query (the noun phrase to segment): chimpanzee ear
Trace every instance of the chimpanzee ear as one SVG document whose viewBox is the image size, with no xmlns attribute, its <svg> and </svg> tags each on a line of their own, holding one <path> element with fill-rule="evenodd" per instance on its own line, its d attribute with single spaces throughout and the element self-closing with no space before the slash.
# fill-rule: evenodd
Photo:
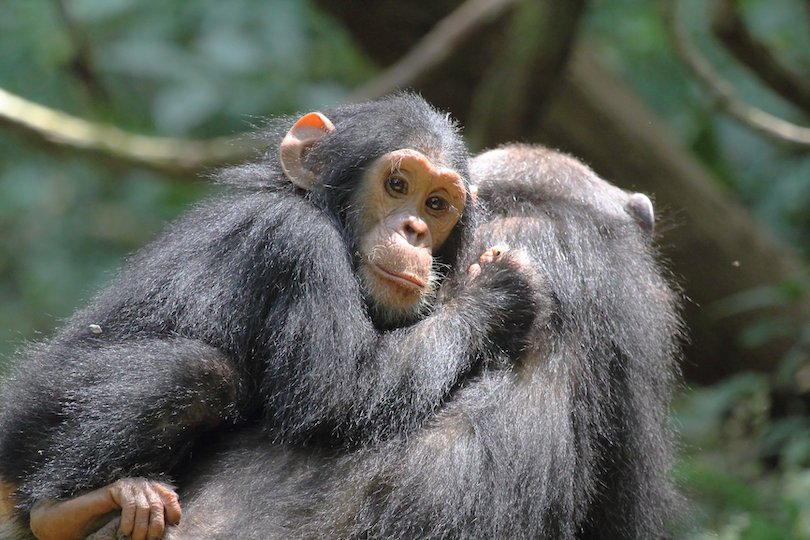
<svg viewBox="0 0 810 540">
<path fill-rule="evenodd" d="M 283 139 L 280 146 L 280 161 L 284 174 L 294 185 L 307 190 L 311 189 L 317 180 L 316 174 L 305 166 L 303 159 L 305 152 L 316 142 L 335 129 L 331 121 L 320 112 L 311 112 L 298 119 Z"/>
<path fill-rule="evenodd" d="M 634 193 L 629 196 L 628 201 L 626 205 L 626 209 L 631 216 L 635 219 L 642 229 L 647 239 L 651 239 L 653 235 L 655 217 L 652 203 L 648 197 L 641 193 Z"/>
</svg>

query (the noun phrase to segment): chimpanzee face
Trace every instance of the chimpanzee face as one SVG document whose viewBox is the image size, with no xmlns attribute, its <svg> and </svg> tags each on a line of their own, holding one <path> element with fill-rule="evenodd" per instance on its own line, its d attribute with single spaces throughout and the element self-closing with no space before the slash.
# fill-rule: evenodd
<svg viewBox="0 0 810 540">
<path fill-rule="evenodd" d="M 387 153 L 373 160 L 359 179 L 350 203 L 357 224 L 353 241 L 358 253 L 353 254 L 358 265 L 357 275 L 376 320 L 385 324 L 409 320 L 430 303 L 439 275 L 433 257 L 454 230 L 463 212 L 468 193 L 461 174 L 416 149 L 402 148 Z M 333 124 L 324 114 L 313 112 L 301 117 L 288 132 L 280 146 L 280 161 L 286 177 L 294 184 L 303 189 L 318 189 L 322 183 L 317 166 L 305 164 L 304 155 L 320 140 L 336 130 Z"/>
<path fill-rule="evenodd" d="M 433 256 L 448 238 L 464 209 L 467 193 L 461 177 L 456 171 L 436 164 L 425 154 L 413 149 L 400 149 L 384 155 L 374 161 L 365 174 L 355 198 L 356 203 L 361 209 L 359 248 L 360 262 L 359 277 L 370 298 L 378 307 L 390 312 L 406 314 L 418 308 L 422 300 L 433 291 L 436 281 Z"/>
</svg>

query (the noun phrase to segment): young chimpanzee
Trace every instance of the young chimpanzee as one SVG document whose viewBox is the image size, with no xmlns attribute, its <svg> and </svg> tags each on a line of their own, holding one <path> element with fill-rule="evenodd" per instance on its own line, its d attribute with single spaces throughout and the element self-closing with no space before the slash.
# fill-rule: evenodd
<svg viewBox="0 0 810 540">
<path fill-rule="evenodd" d="M 462 376 L 502 354 L 515 354 L 522 348 L 535 315 L 534 273 L 509 253 L 486 265 L 474 280 L 463 277 L 441 305 L 435 303 L 435 288 L 455 271 L 472 226 L 466 151 L 452 122 L 415 95 L 401 94 L 375 102 L 345 106 L 283 122 L 269 132 L 274 146 L 264 159 L 223 172 L 220 179 L 234 189 L 193 209 L 129 262 L 118 278 L 87 307 L 77 312 L 51 340 L 32 348 L 5 384 L 0 415 L 0 478 L 13 487 L 21 522 L 35 506 L 52 528 L 36 531 L 43 537 L 69 538 L 83 534 L 82 514 L 50 503 L 110 484 L 85 496 L 93 510 L 122 508 L 121 534 L 158 536 L 180 517 L 175 493 L 162 482 L 187 461 L 189 449 L 203 433 L 229 425 L 261 425 L 271 440 L 291 445 L 350 448 L 379 442 L 418 429 L 462 381 Z"/>
<path fill-rule="evenodd" d="M 681 502 L 669 476 L 673 453 L 673 437 L 667 422 L 669 399 L 676 376 L 680 329 L 675 296 L 663 277 L 652 246 L 654 212 L 647 196 L 627 193 L 603 181 L 577 160 L 545 148 L 515 145 L 487 152 L 472 160 L 472 180 L 480 184 L 479 197 L 492 211 L 476 233 L 477 249 L 502 243 L 523 250 L 547 285 L 527 348 L 486 366 L 451 395 L 431 420 L 416 431 L 348 452 L 333 453 L 274 444 L 256 432 L 229 443 L 230 449 L 198 464 L 189 479 L 179 479 L 185 503 L 183 521 L 167 533 L 170 540 L 355 538 L 360 539 L 656 539 L 674 536 L 670 528 Z"/>
</svg>

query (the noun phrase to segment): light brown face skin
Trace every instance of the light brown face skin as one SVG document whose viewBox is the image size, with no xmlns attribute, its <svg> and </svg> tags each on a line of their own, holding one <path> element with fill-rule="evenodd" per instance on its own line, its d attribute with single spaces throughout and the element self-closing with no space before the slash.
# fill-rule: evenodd
<svg viewBox="0 0 810 540">
<path fill-rule="evenodd" d="M 364 286 L 378 306 L 393 313 L 408 313 L 419 307 L 420 301 L 433 287 L 433 255 L 447 239 L 464 209 L 467 193 L 462 179 L 456 171 L 435 164 L 423 153 L 410 149 L 400 149 L 380 157 L 371 166 L 367 172 L 356 200 L 362 201 L 360 253 L 361 263 L 359 275 Z"/>
</svg>

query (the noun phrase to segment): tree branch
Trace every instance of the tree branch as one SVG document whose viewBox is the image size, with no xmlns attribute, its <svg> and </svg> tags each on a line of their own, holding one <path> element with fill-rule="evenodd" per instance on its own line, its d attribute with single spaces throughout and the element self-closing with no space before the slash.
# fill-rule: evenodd
<svg viewBox="0 0 810 540">
<path fill-rule="evenodd" d="M 69 147 L 75 150 L 99 154 L 132 164 L 179 176 L 196 176 L 200 171 L 219 165 L 240 160 L 250 155 L 251 151 L 245 137 L 219 138 L 208 141 L 191 141 L 171 138 L 155 137 L 132 134 L 110 125 L 92 123 L 26 100 L 0 88 L 0 124 L 15 128 L 50 146 Z"/>
<path fill-rule="evenodd" d="M 401 88 L 405 88 L 436 67 L 442 64 L 466 38 L 483 25 L 495 19 L 516 0 L 468 0 L 438 23 L 398 61 L 374 79 L 351 94 L 346 101 L 353 102 L 374 99 Z"/>
<path fill-rule="evenodd" d="M 223 137 L 205 141 L 197 141 L 132 134 L 111 125 L 93 123 L 34 103 L 0 88 L 0 124 L 17 130 L 50 147 L 68 148 L 181 177 L 195 178 L 204 170 L 245 159 L 253 153 L 249 134 L 233 137 Z M 446 60 L 463 41 L 482 25 L 495 19 L 516 0 L 468 0 L 464 4 L 443 19 L 395 64 L 347 98 L 347 102 L 374 99 L 397 89 L 406 87 Z M 71 21 L 63 10 L 66 22 L 70 27 Z M 80 39 L 76 46 L 82 47 Z"/>
<path fill-rule="evenodd" d="M 748 67 L 758 78 L 780 96 L 799 107 L 805 112 L 810 113 L 810 83 L 788 68 L 780 63 L 764 43 L 754 37 L 749 31 L 739 11 L 738 1 L 734 0 L 718 0 L 712 22 L 712 30 L 714 34 L 737 60 Z"/>
<path fill-rule="evenodd" d="M 689 43 L 677 18 L 677 0 L 666 0 L 666 20 L 670 38 L 677 53 L 699 82 L 716 103 L 719 108 L 745 125 L 769 137 L 810 148 L 810 129 L 791 123 L 745 103 L 737 97 L 731 84 L 720 76 L 703 56 Z"/>
</svg>

